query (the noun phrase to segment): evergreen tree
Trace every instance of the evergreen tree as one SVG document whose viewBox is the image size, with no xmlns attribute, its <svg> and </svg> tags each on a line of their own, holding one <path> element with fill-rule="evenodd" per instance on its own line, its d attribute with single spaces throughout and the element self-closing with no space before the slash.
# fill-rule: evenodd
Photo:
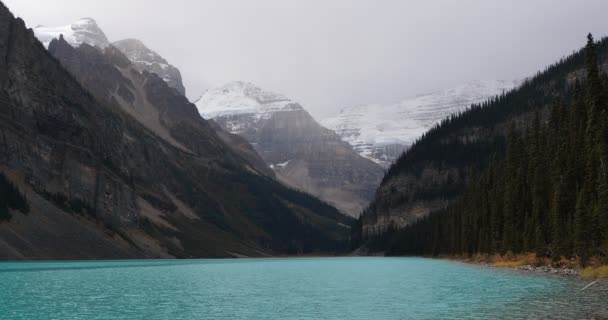
<svg viewBox="0 0 608 320">
<path fill-rule="evenodd" d="M 595 42 L 591 33 L 589 33 L 587 37 L 587 44 L 585 48 L 585 52 L 586 56 L 585 60 L 588 89 L 588 105 L 599 110 L 603 110 L 603 101 L 602 82 L 600 78 L 596 46 Z"/>
<path fill-rule="evenodd" d="M 5 220 L 10 220 L 12 216 L 9 209 L 13 209 L 21 211 L 23 213 L 29 212 L 29 207 L 26 199 L 24 195 L 20 193 L 19 189 L 10 181 L 8 179 L 4 174 L 0 173 L 0 221 Z"/>
<path fill-rule="evenodd" d="M 588 184 L 584 184 L 584 185 L 577 197 L 574 222 L 574 242 L 575 252 L 581 259 L 581 261 L 585 266 L 590 256 L 589 247 L 589 227 L 588 223 L 589 209 L 589 200 L 590 196 L 589 191 Z"/>
</svg>

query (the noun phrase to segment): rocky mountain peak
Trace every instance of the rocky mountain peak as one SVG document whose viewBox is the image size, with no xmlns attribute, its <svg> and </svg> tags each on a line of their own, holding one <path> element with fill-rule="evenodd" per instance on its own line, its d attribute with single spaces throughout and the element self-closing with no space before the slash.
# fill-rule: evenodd
<svg viewBox="0 0 608 320">
<path fill-rule="evenodd" d="M 161 56 L 144 45 L 143 42 L 137 39 L 126 39 L 111 43 L 93 18 L 82 18 L 67 26 L 53 27 L 38 26 L 34 28 L 34 32 L 37 38 L 48 48 L 53 39 L 58 39 L 62 36 L 66 42 L 73 47 L 79 47 L 83 44 L 86 44 L 102 48 L 114 47 L 121 51 L 134 65 L 138 71 L 145 71 L 156 74 L 162 79 L 171 87 L 177 90 L 180 94 L 185 96 L 185 88 L 183 85 L 180 71 Z"/>
<path fill-rule="evenodd" d="M 250 115 L 257 120 L 265 120 L 271 117 L 275 113 L 280 111 L 303 110 L 300 104 L 292 100 L 281 94 L 265 90 L 258 86 L 250 82 L 240 81 L 233 81 L 218 87 L 207 90 L 197 101 L 196 104 L 202 116 L 207 119 L 211 119 L 228 115 Z M 238 132 L 238 128 L 230 128 L 229 131 L 234 132 Z"/>
<path fill-rule="evenodd" d="M 34 32 L 37 38 L 47 47 L 53 39 L 57 39 L 62 35 L 67 42 L 72 46 L 77 47 L 84 43 L 103 48 L 109 45 L 110 43 L 106 35 L 93 18 L 82 18 L 69 25 L 56 27 L 38 26 L 34 28 Z"/>
<path fill-rule="evenodd" d="M 185 95 L 185 87 L 183 86 L 181 73 L 177 68 L 168 63 L 169 62 L 157 53 L 145 46 L 143 42 L 137 39 L 125 39 L 119 41 L 113 42 L 112 45 L 124 53 L 133 63 L 139 71 L 146 71 L 157 74 L 162 79 L 171 87 L 177 90 L 180 94 Z"/>
</svg>

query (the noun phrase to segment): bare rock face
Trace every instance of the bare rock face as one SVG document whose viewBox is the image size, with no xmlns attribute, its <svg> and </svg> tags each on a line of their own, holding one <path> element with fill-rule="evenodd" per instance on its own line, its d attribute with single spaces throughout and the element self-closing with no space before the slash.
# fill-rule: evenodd
<svg viewBox="0 0 608 320">
<path fill-rule="evenodd" d="M 262 172 L 219 138 L 214 128 L 199 116 L 195 106 L 155 74 L 138 71 L 119 50 L 111 46 L 101 48 L 83 44 L 74 49 L 63 37 L 50 43 L 48 52 L 19 18 L 15 19 L 4 5 L 0 4 L 0 86 L 0 169 L 16 177 L 32 202 L 32 212 L 0 226 L 0 257 L 32 258 L 165 257 L 204 257 L 316 252 L 333 252 L 345 249 L 351 221 L 333 208 L 305 194 L 289 190 Z M 52 218 L 52 223 L 41 223 Z"/>
<path fill-rule="evenodd" d="M 343 141 L 336 133 L 321 126 L 313 118 L 302 106 L 282 95 L 265 91 L 251 83 L 233 82 L 221 87 L 209 90 L 195 103 L 204 118 L 212 119 L 227 131 L 241 136 L 249 141 L 281 181 L 295 188 L 305 191 L 322 199 L 353 216 L 357 216 L 372 198 L 383 173 L 382 167 L 358 155 L 349 144 Z"/>
<path fill-rule="evenodd" d="M 182 82 L 181 72 L 175 67 L 168 63 L 165 59 L 155 52 L 146 47 L 140 40 L 134 39 L 126 39 L 111 43 L 112 45 L 120 50 L 133 64 L 139 71 L 145 71 L 156 74 L 167 83 L 170 87 L 174 88 L 183 95 L 185 95 L 185 88 Z"/>
</svg>

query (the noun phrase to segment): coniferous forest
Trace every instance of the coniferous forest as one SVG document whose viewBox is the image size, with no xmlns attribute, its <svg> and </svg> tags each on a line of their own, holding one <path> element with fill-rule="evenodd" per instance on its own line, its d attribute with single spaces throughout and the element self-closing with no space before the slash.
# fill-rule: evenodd
<svg viewBox="0 0 608 320">
<path fill-rule="evenodd" d="M 512 123 L 507 138 L 506 156 L 498 156 L 480 176 L 447 208 L 433 213 L 400 231 L 391 246 L 390 254 L 449 254 L 453 255 L 523 253 L 535 252 L 537 256 L 559 258 L 579 258 L 583 265 L 592 257 L 607 258 L 608 249 L 608 79 L 600 71 L 594 38 L 589 34 L 585 52 L 585 74 L 573 80 L 571 91 L 554 101 L 548 113 L 536 112 L 531 123 Z"/>
<path fill-rule="evenodd" d="M 25 197 L 19 190 L 5 175 L 0 173 L 0 221 L 4 220 L 8 220 L 12 217 L 9 209 L 14 209 L 26 213 L 29 211 L 29 206 Z"/>
</svg>

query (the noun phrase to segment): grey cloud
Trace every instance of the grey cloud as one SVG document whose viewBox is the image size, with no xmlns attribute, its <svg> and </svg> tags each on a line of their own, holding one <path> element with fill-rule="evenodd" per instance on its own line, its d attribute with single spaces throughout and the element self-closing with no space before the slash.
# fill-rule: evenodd
<svg viewBox="0 0 608 320">
<path fill-rule="evenodd" d="M 138 38 L 181 69 L 190 98 L 194 99 L 207 87 L 233 80 L 252 81 L 270 90 L 281 92 L 299 101 L 317 116 L 330 114 L 347 105 L 394 102 L 413 95 L 478 79 L 510 79 L 528 76 L 584 44 L 586 32 L 593 32 L 597 37 L 608 34 L 608 2 L 600 0 L 577 1 L 525 0 L 503 1 L 466 0 L 461 1 L 321 0 L 232 0 L 202 1 L 175 0 L 170 1 L 130 0 L 4 0 L 15 14 L 24 18 L 30 27 L 40 24 L 52 26 L 67 24 L 81 17 L 94 17 L 112 41 L 130 37 Z"/>
</svg>

